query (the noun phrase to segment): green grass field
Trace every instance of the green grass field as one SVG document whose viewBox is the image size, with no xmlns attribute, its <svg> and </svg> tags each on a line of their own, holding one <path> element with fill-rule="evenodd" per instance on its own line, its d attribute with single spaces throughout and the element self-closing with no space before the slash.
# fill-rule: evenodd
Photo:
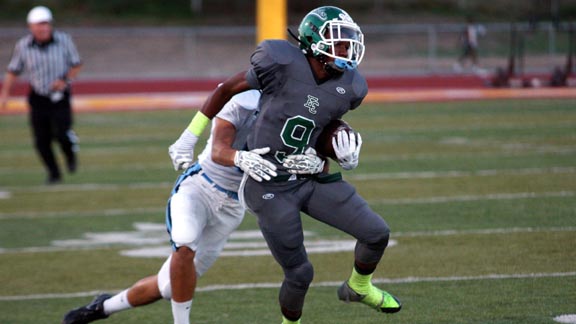
<svg viewBox="0 0 576 324">
<path fill-rule="evenodd" d="M 392 315 L 379 314 L 362 305 L 341 303 L 336 296 L 336 287 L 348 276 L 352 265 L 352 250 L 323 251 L 338 242 L 350 243 L 351 237 L 304 217 L 308 246 L 318 247 L 318 252 L 309 254 L 317 271 L 305 305 L 303 323 L 367 324 L 372 323 L 482 323 L 553 324 L 556 316 L 576 313 L 576 107 L 573 100 L 529 100 L 365 105 L 345 118 L 363 136 L 364 143 L 359 168 L 343 174 L 392 226 L 394 244 L 389 247 L 374 277 L 379 286 L 398 296 L 405 303 L 402 312 Z M 163 227 L 165 202 L 177 173 L 173 171 L 166 148 L 176 139 L 194 112 L 172 110 L 143 112 L 88 113 L 76 114 L 76 130 L 81 140 L 80 166 L 78 174 L 67 176 L 63 185 L 43 186 L 45 175 L 31 145 L 26 115 L 0 116 L 0 324 L 58 323 L 65 312 L 90 301 L 95 292 L 117 292 L 143 277 L 157 272 L 168 249 L 167 235 Z M 263 244 L 262 238 L 233 238 L 225 251 L 232 256 L 223 256 L 200 281 L 192 312 L 192 323 L 280 323 L 277 295 L 282 272 L 269 255 L 239 256 L 239 252 L 266 249 L 242 244 Z M 171 323 L 170 303 L 162 301 L 150 306 L 117 314 L 102 323 Z M 160 256 L 143 258 L 124 256 L 147 248 L 160 248 Z M 254 217 L 248 214 L 238 231 L 257 231 Z"/>
</svg>

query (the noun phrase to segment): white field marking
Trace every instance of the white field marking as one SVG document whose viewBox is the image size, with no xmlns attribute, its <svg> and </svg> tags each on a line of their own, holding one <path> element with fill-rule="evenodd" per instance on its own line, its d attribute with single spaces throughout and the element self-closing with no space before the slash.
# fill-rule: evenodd
<svg viewBox="0 0 576 324">
<path fill-rule="evenodd" d="M 497 228 L 487 229 L 465 230 L 446 230 L 430 231 L 408 232 L 392 232 L 391 236 L 396 237 L 413 237 L 436 236 L 468 235 L 470 234 L 479 235 L 509 234 L 514 233 L 529 233 L 552 232 L 571 232 L 576 231 L 576 227 L 551 227 L 547 228 L 535 227 L 519 228 L 521 227 L 509 228 Z"/>
<path fill-rule="evenodd" d="M 6 213 L 0 213 L 0 220 L 25 218 L 29 219 L 46 218 L 58 218 L 77 217 L 96 216 L 100 217 L 128 215 L 138 213 L 158 213 L 163 216 L 165 212 L 165 208 L 132 208 L 130 209 L 114 209 L 96 210 L 74 211 L 65 211 L 43 212 L 28 212 Z"/>
<path fill-rule="evenodd" d="M 450 236 L 455 235 L 486 235 L 518 233 L 561 232 L 576 232 L 576 227 L 527 227 L 525 228 L 501 228 L 470 230 L 447 230 L 431 231 L 409 232 L 393 232 L 392 237 L 396 239 L 403 237 Z M 0 254 L 17 253 L 40 253 L 85 250 L 94 250 L 108 248 L 115 243 L 122 244 L 122 241 L 108 242 L 93 242 L 78 240 L 63 240 L 52 242 L 58 246 L 13 248 L 0 248 Z M 150 223 L 150 225 L 142 225 L 158 228 L 162 228 L 161 232 L 154 232 L 151 230 L 145 234 L 134 232 L 131 233 L 127 239 L 126 236 L 115 236 L 119 239 L 122 237 L 126 238 L 126 242 L 131 242 L 136 245 L 143 246 L 142 241 L 139 241 L 132 237 L 134 235 L 150 238 L 150 240 L 155 240 L 153 236 L 163 236 L 163 242 L 162 246 L 149 246 L 145 248 L 121 251 L 125 255 L 143 257 L 164 257 L 169 254 L 168 241 L 163 224 Z M 238 231 L 233 233 L 222 254 L 224 256 L 249 256 L 249 251 L 240 250 L 240 245 L 246 248 L 254 248 L 265 247 L 262 236 L 258 230 L 253 231 Z M 340 241 L 339 245 L 331 248 L 333 250 L 326 249 L 324 253 L 331 252 L 335 252 L 346 244 L 350 244 L 346 241 Z M 323 247 L 315 246 L 314 253 L 321 253 Z M 234 242 L 235 239 L 240 240 L 253 239 L 257 241 L 241 242 Z M 305 237 L 314 237 L 313 233 L 305 231 Z M 87 235 L 84 237 L 98 238 L 100 235 Z M 100 237 L 110 238 L 109 233 L 105 233 Z M 391 240 L 390 245 L 397 245 L 397 240 Z M 264 252 L 258 252 L 252 255 L 264 255 Z M 322 242 L 317 245 L 327 245 Z M 229 246 L 235 249 L 228 249 Z M 306 241 L 308 247 L 310 243 Z"/>
<path fill-rule="evenodd" d="M 153 163 L 145 162 L 132 162 L 128 165 L 108 166 L 99 165 L 87 166 L 82 166 L 82 171 L 98 172 L 102 173 L 113 170 L 116 171 L 143 171 L 150 172 L 153 170 L 165 170 L 168 168 L 164 162 Z M 21 165 L 23 166 L 0 167 L 0 175 L 4 174 L 9 175 L 14 174 L 14 172 L 26 172 L 30 170 L 29 166 Z M 140 152 L 139 155 L 145 155 Z"/>
<path fill-rule="evenodd" d="M 388 179 L 408 179 L 458 177 L 483 176 L 508 175 L 522 175 L 547 174 L 576 173 L 576 167 L 549 167 L 545 168 L 502 169 L 491 169 L 471 171 L 429 171 L 413 172 L 381 173 L 353 174 L 346 177 L 350 179 L 362 181 Z M 170 187 L 174 184 L 171 182 L 145 182 L 141 183 L 121 184 L 64 184 L 56 186 L 13 187 L 9 189 L 14 192 L 53 192 L 76 191 L 110 190 L 125 189 L 142 189 L 162 187 Z"/>
<path fill-rule="evenodd" d="M 576 324 L 576 314 L 566 314 L 558 316 L 557 316 L 553 318 L 553 320 L 559 323 L 570 324 Z"/>
<path fill-rule="evenodd" d="M 220 257 L 241 257 L 264 256 L 270 256 L 271 254 L 265 242 L 263 240 L 260 242 L 238 242 L 234 243 L 230 242 L 226 244 L 225 249 L 221 252 Z M 343 252 L 353 251 L 356 244 L 356 240 L 316 240 L 312 241 L 305 241 L 307 254 L 317 254 Z M 129 250 L 120 251 L 121 255 L 129 257 L 150 258 L 167 258 L 172 251 L 170 247 L 164 246 L 160 247 L 148 247 Z M 390 240 L 388 244 L 389 248 L 398 244 L 396 240 Z"/>
<path fill-rule="evenodd" d="M 576 191 L 561 191 L 559 192 L 545 192 L 539 193 L 531 192 L 509 193 L 503 193 L 480 195 L 443 196 L 420 198 L 381 199 L 375 199 L 367 200 L 369 204 L 375 205 L 380 204 L 392 205 L 397 204 L 429 204 L 436 203 L 459 202 L 473 201 L 490 200 L 508 200 L 519 199 L 538 198 L 571 197 L 576 196 Z"/>
<path fill-rule="evenodd" d="M 568 277 L 576 276 L 576 272 L 556 272 L 552 273 L 538 273 L 516 274 L 493 274 L 474 276 L 425 277 L 411 277 L 391 279 L 387 278 L 374 278 L 372 281 L 377 284 L 407 284 L 427 282 L 443 282 L 466 281 L 498 280 L 513 279 L 545 278 Z M 0 301 L 19 301 L 40 299 L 56 299 L 73 298 L 93 296 L 102 292 L 99 291 L 81 292 L 57 294 L 39 294 L 12 296 L 0 296 Z M 197 288 L 196 292 L 207 292 L 228 290 L 264 289 L 275 288 L 279 288 L 282 283 L 242 283 L 244 284 L 224 285 L 211 285 Z M 324 282 L 312 283 L 311 287 L 337 287 L 341 285 L 343 281 L 333 282 Z M 115 290 L 108 293 L 116 293 L 122 290 Z"/>
<path fill-rule="evenodd" d="M 484 146 L 488 145 L 493 146 L 497 145 L 502 147 L 505 152 L 482 152 L 460 153 L 444 153 L 440 154 L 426 153 L 404 154 L 393 154 L 363 155 L 362 161 L 369 162 L 407 160 L 420 160 L 427 159 L 432 160 L 445 159 L 452 156 L 465 157 L 510 157 L 527 156 L 537 154 L 572 154 L 576 151 L 576 147 L 572 146 L 552 146 L 548 145 L 542 146 L 536 146 L 529 143 L 503 143 L 494 143 L 482 144 L 466 142 L 462 139 L 451 140 L 449 144 L 466 145 Z M 131 163 L 130 165 L 114 166 L 113 170 L 150 170 L 150 168 L 161 169 L 165 169 L 166 165 L 163 163 L 156 163 L 152 164 L 146 163 Z M 23 167 L 14 166 L 10 167 L 0 167 L 0 174 L 11 174 L 16 170 L 27 170 L 29 167 Z M 118 148 L 104 148 L 100 150 L 107 154 L 114 150 L 121 152 L 129 152 L 130 147 L 120 147 Z M 94 171 L 111 170 L 113 167 L 99 166 L 84 166 L 85 170 Z M 4 154 L 10 156 L 19 155 L 29 155 L 28 152 L 15 151 L 13 152 L 0 152 L 0 157 Z M 140 148 L 133 150 L 143 154 Z M 91 150 L 92 154 L 99 149 Z"/>
<path fill-rule="evenodd" d="M 132 257 L 158 257 L 165 258 L 170 255 L 171 249 L 167 243 L 168 237 L 165 229 L 165 225 L 160 223 L 134 223 L 135 231 L 90 233 L 85 233 L 83 239 L 61 240 L 52 241 L 52 246 L 69 248 L 80 247 L 91 247 L 118 245 L 130 245 L 137 246 L 139 248 L 120 251 L 120 255 Z M 237 231 L 231 234 L 229 240 L 221 254 L 222 257 L 235 256 L 254 256 L 271 255 L 260 231 L 256 230 L 248 231 Z M 307 240 L 305 242 L 308 253 L 330 253 L 346 251 L 352 251 L 356 245 L 356 240 Z M 316 236 L 314 232 L 304 231 L 305 238 L 310 238 Z M 393 246 L 398 243 L 391 239 L 388 246 Z"/>
<path fill-rule="evenodd" d="M 440 154 L 428 153 L 386 154 L 370 155 L 366 154 L 362 156 L 362 161 L 368 162 L 408 160 L 444 160 L 451 157 L 468 158 L 474 158 L 485 157 L 489 158 L 500 157 L 512 157 L 533 156 L 537 154 L 551 154 L 564 155 L 576 153 L 576 147 L 543 147 L 536 150 L 520 150 L 517 148 L 513 150 L 507 148 L 505 152 L 482 152 L 460 153 L 444 153 Z"/>
<path fill-rule="evenodd" d="M 549 167 L 547 168 L 502 169 L 504 170 L 493 169 L 470 171 L 432 171 L 410 172 L 384 173 L 354 174 L 347 176 L 347 179 L 361 181 L 365 181 L 391 179 L 415 179 L 440 178 L 461 177 L 484 176 L 511 175 L 557 174 L 572 173 L 576 173 L 576 167 Z M 65 184 L 54 186 L 10 187 L 11 192 L 56 192 L 77 191 L 91 191 L 114 190 L 129 189 L 172 188 L 173 182 L 142 182 L 144 183 L 120 184 Z"/>
<path fill-rule="evenodd" d="M 385 173 L 363 174 L 359 174 L 347 176 L 347 178 L 351 180 L 366 181 L 392 179 L 419 179 L 442 178 L 463 177 L 486 176 L 513 175 L 524 175 L 547 174 L 555 174 L 576 173 L 576 167 L 551 167 L 549 168 L 527 168 L 521 169 L 499 170 L 494 169 L 490 170 L 464 171 L 433 171 L 411 172 Z"/>
<path fill-rule="evenodd" d="M 174 183 L 172 182 L 144 182 L 140 183 L 120 184 L 98 184 L 94 183 L 78 184 L 61 184 L 54 186 L 47 186 L 43 185 L 39 186 L 23 187 L 13 187 L 9 189 L 13 192 L 24 193 L 28 193 L 33 192 L 33 193 L 56 192 L 83 191 L 108 191 L 119 190 L 142 189 L 171 188 Z"/>
<path fill-rule="evenodd" d="M 117 231 L 109 232 L 89 233 L 85 233 L 82 239 L 78 239 L 58 240 L 52 241 L 52 245 L 56 247 L 70 248 L 81 247 L 105 247 L 113 245 L 131 245 L 135 246 L 158 245 L 169 247 L 169 237 L 166 231 L 166 225 L 162 223 L 133 223 L 135 231 L 125 231 L 121 232 Z M 237 231 L 232 233 L 226 246 L 232 249 L 258 247 L 266 247 L 263 236 L 259 230 L 248 230 L 246 231 Z M 242 242 L 233 242 L 236 240 L 249 240 L 255 240 L 263 245 L 258 245 L 250 246 L 256 241 Z M 305 237 L 314 237 L 315 233 L 308 231 L 304 231 Z"/>
<path fill-rule="evenodd" d="M 537 121 L 535 122 L 522 122 L 521 124 L 517 122 L 499 121 L 487 123 L 482 121 L 478 124 L 454 125 L 435 126 L 433 125 L 413 125 L 409 128 L 400 126 L 398 127 L 391 126 L 391 127 L 386 126 L 386 130 L 389 131 L 401 132 L 403 134 L 407 134 L 424 131 L 429 132 L 440 132 L 448 130 L 461 131 L 492 129 L 515 130 L 520 130 L 536 128 L 551 127 L 553 126 L 558 127 L 565 127 L 569 128 L 575 124 L 572 120 L 560 120 L 549 123 L 543 124 Z"/>
<path fill-rule="evenodd" d="M 531 192 L 509 193 L 501 193 L 482 195 L 443 196 L 420 198 L 376 199 L 367 200 L 368 204 L 377 205 L 382 204 L 386 205 L 405 204 L 431 204 L 436 203 L 459 202 L 489 200 L 507 200 L 537 198 L 570 197 L 576 196 L 576 191 L 561 191 L 559 192 L 543 192 L 539 193 Z M 134 208 L 130 209 L 112 209 L 102 210 L 80 211 L 29 212 L 0 213 L 0 220 L 28 218 L 30 219 L 41 218 L 57 218 L 74 217 L 78 216 L 82 217 L 95 215 L 102 216 L 117 216 L 138 213 L 151 213 L 153 212 L 164 213 L 165 208 Z"/>
<path fill-rule="evenodd" d="M 0 191 L 0 199 L 7 199 L 11 198 L 11 192 L 9 191 Z"/>
</svg>

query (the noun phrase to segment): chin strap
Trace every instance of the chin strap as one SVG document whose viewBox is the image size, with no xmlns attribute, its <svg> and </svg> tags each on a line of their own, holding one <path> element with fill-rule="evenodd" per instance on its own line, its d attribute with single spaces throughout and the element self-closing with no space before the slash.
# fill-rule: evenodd
<svg viewBox="0 0 576 324">
<path fill-rule="evenodd" d="M 338 66 L 335 62 L 326 62 L 326 57 L 323 55 L 321 55 L 316 57 L 320 63 L 322 63 L 326 72 L 332 76 L 337 76 L 341 74 L 345 71 L 345 68 L 342 68 Z"/>
<path fill-rule="evenodd" d="M 338 75 L 343 73 L 343 72 L 347 69 L 339 67 L 338 65 L 333 62 L 328 62 L 330 63 L 324 63 L 324 67 L 326 71 L 332 75 Z"/>
<path fill-rule="evenodd" d="M 297 35 L 289 28 L 287 28 L 287 30 L 290 36 L 296 40 L 299 44 L 303 44 L 302 43 Z"/>
</svg>

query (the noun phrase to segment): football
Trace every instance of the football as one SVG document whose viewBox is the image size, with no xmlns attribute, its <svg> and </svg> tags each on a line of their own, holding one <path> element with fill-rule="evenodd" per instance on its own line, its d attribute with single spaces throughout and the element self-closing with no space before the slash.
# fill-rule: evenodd
<svg viewBox="0 0 576 324">
<path fill-rule="evenodd" d="M 345 121 L 340 119 L 336 119 L 331 121 L 323 130 L 319 136 L 315 148 L 319 156 L 328 157 L 336 161 L 337 160 L 332 144 L 332 140 L 340 130 L 344 129 L 350 132 L 355 132 L 351 126 Z"/>
</svg>

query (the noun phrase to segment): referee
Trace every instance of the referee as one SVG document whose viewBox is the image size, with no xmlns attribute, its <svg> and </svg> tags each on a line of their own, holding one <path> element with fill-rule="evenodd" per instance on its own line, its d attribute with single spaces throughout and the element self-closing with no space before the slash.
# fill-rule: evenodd
<svg viewBox="0 0 576 324">
<path fill-rule="evenodd" d="M 76 153 L 78 149 L 77 137 L 72 129 L 72 112 L 70 98 L 70 82 L 74 80 L 81 68 L 81 60 L 75 45 L 68 34 L 53 30 L 52 23 L 52 13 L 47 7 L 37 6 L 30 11 L 27 17 L 27 21 L 30 34 L 20 39 L 16 44 L 5 75 L 3 87 L 0 93 L 0 108 L 5 109 L 11 89 L 18 76 L 24 72 L 28 72 L 30 86 L 28 101 L 30 108 L 30 122 L 33 132 L 35 147 L 48 173 L 46 184 L 56 184 L 62 182 L 62 175 L 52 148 L 52 142 L 55 138 L 64 154 L 68 171 L 72 173 L 76 171 L 77 165 Z"/>
</svg>

